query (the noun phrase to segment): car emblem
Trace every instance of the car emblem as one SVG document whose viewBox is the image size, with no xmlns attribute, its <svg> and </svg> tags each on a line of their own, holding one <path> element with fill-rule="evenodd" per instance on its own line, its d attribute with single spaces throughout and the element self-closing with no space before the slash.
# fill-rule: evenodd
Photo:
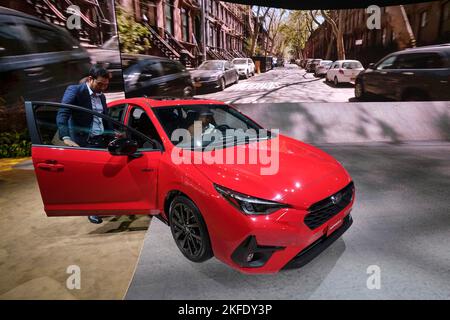
<svg viewBox="0 0 450 320">
<path fill-rule="evenodd" d="M 339 193 L 338 194 L 331 196 L 331 200 L 333 204 L 335 204 L 339 203 L 342 199 L 342 195 L 343 194 Z"/>
</svg>

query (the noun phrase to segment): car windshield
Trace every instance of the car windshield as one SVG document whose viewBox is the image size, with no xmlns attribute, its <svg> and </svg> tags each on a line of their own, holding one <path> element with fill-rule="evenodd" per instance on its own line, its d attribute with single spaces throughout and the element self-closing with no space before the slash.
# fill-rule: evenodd
<svg viewBox="0 0 450 320">
<path fill-rule="evenodd" d="M 232 63 L 237 64 L 247 64 L 247 60 L 245 59 L 236 59 L 232 61 L 234 62 Z"/>
<path fill-rule="evenodd" d="M 345 62 L 342 64 L 342 68 L 347 69 L 354 69 L 361 68 L 363 67 L 361 63 L 357 61 L 353 61 L 355 62 Z"/>
<path fill-rule="evenodd" d="M 222 70 L 223 68 L 224 62 L 220 61 L 204 61 L 198 68 L 198 70 Z"/>
<path fill-rule="evenodd" d="M 224 148 L 246 143 L 268 139 L 274 136 L 270 131 L 265 130 L 257 124 L 236 110 L 226 105 L 186 105 L 184 106 L 162 107 L 154 108 L 153 111 L 172 143 L 174 145 L 180 148 L 201 151 L 210 150 L 216 148 Z"/>
</svg>

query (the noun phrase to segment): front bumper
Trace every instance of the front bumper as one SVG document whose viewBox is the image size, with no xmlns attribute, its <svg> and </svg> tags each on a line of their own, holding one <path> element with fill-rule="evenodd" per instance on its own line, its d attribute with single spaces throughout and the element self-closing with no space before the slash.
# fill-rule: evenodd
<svg viewBox="0 0 450 320">
<path fill-rule="evenodd" d="M 193 81 L 194 88 L 197 90 L 214 89 L 218 89 L 220 86 L 219 80 L 217 78 L 216 80 L 202 81 Z"/>
<path fill-rule="evenodd" d="M 316 228 L 310 229 L 304 221 L 308 211 L 294 208 L 281 209 L 271 215 L 247 216 L 233 207 L 224 199 L 216 199 L 221 203 L 216 203 L 213 210 L 215 218 L 222 219 L 212 225 L 208 222 L 214 254 L 220 260 L 241 272 L 252 274 L 275 273 L 283 269 L 303 266 L 323 251 L 350 227 L 352 220 L 350 214 L 354 201 L 354 195 L 352 201 L 338 213 Z M 214 224 L 218 228 L 211 228 Z"/>
</svg>

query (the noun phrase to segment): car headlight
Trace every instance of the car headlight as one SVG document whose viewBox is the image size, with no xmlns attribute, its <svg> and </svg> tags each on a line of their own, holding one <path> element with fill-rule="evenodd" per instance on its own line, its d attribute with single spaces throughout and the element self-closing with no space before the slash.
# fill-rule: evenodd
<svg viewBox="0 0 450 320">
<path fill-rule="evenodd" d="M 238 209 L 243 212 L 250 215 L 259 215 L 270 214 L 280 209 L 289 207 L 289 205 L 268 200 L 257 198 L 237 192 L 227 188 L 214 184 L 215 189 L 229 202 Z"/>
</svg>

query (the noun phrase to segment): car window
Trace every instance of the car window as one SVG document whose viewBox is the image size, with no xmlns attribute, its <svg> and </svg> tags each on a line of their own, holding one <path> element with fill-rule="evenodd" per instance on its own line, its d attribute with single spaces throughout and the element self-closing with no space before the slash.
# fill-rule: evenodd
<svg viewBox="0 0 450 320">
<path fill-rule="evenodd" d="M 22 32 L 23 30 L 21 25 L 17 25 L 13 23 L 5 22 L 0 22 L 0 57 L 9 56 L 22 55 L 30 53 L 27 48 L 26 43 L 23 39 L 23 35 Z"/>
<path fill-rule="evenodd" d="M 125 114 L 125 109 L 126 111 L 127 104 L 122 104 L 112 107 L 108 108 L 108 116 L 119 122 L 123 122 Z"/>
<path fill-rule="evenodd" d="M 395 65 L 394 65 L 397 58 L 397 56 L 390 56 L 379 63 L 376 68 L 377 70 L 386 69 L 395 69 Z"/>
<path fill-rule="evenodd" d="M 131 110 L 127 125 L 132 128 L 138 131 L 150 139 L 158 141 L 162 146 L 162 142 L 158 133 L 154 125 L 145 111 L 145 110 L 138 106 L 134 106 Z M 139 148 L 153 148 L 154 144 L 150 141 L 141 137 L 138 141 Z"/>
<path fill-rule="evenodd" d="M 413 53 L 409 54 L 402 54 L 398 56 L 396 63 L 396 67 L 399 69 L 424 69 L 441 68 L 445 67 L 444 61 L 439 54 L 435 53 Z"/>
<path fill-rule="evenodd" d="M 29 33 L 30 39 L 30 44 L 34 53 L 56 52 L 63 51 L 69 51 L 73 49 L 72 45 L 69 41 L 65 36 L 63 32 L 56 29 L 50 28 L 42 24 L 26 23 L 25 26 Z"/>
<path fill-rule="evenodd" d="M 343 68 L 346 69 L 353 69 L 362 68 L 362 66 L 360 62 L 356 62 L 357 61 L 353 62 L 344 62 L 342 65 Z"/>
<path fill-rule="evenodd" d="M 182 72 L 182 69 L 177 63 L 168 61 L 163 61 L 161 62 L 163 74 L 166 75 L 174 74 Z"/>
<path fill-rule="evenodd" d="M 143 137 L 139 134 L 134 132 L 122 124 L 118 124 L 110 120 L 109 117 L 102 115 L 96 115 L 102 124 L 103 130 L 101 134 L 93 135 L 93 128 L 91 118 L 94 114 L 92 110 L 75 108 L 66 106 L 50 104 L 43 104 L 36 107 L 34 113 L 38 136 L 40 145 L 58 146 L 65 146 L 61 134 L 67 135 L 71 140 L 76 142 L 80 148 L 107 150 L 109 142 L 119 137 L 128 138 L 137 141 Z M 67 122 L 63 121 L 64 118 L 69 119 Z M 74 149 L 79 147 L 70 147 Z"/>
<path fill-rule="evenodd" d="M 149 75 L 154 78 L 157 77 L 161 76 L 163 73 L 161 64 L 159 62 L 151 61 L 143 65 L 141 72 L 141 74 L 148 75 Z"/>
<path fill-rule="evenodd" d="M 334 68 L 339 68 L 339 63 L 335 63 L 333 67 Z"/>
<path fill-rule="evenodd" d="M 199 122 L 197 125 L 206 129 L 207 134 L 221 133 L 224 137 L 227 129 L 231 129 L 245 131 L 250 128 L 255 132 L 262 128 L 248 118 L 244 116 L 237 111 L 225 105 L 185 105 L 187 106 L 165 107 L 154 108 L 153 111 L 158 119 L 167 135 L 174 145 L 183 148 L 192 148 L 194 140 L 188 142 L 179 140 L 179 134 L 189 132 L 189 137 L 194 138 L 195 132 L 195 123 Z M 205 139 L 206 144 L 213 140 Z M 202 114 L 204 118 L 202 119 Z"/>
</svg>

